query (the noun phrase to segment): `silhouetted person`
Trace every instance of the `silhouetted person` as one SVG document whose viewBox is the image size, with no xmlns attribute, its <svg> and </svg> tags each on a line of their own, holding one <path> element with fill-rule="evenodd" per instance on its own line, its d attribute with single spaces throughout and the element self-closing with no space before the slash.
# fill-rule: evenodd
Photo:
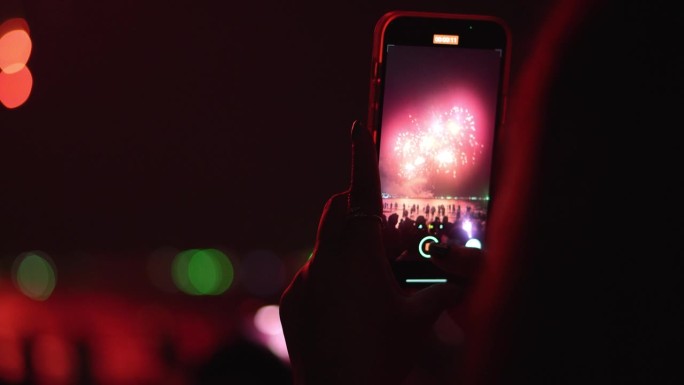
<svg viewBox="0 0 684 385">
<path fill-rule="evenodd" d="M 455 245 L 464 246 L 469 239 L 469 234 L 464 228 L 464 219 L 459 219 L 454 222 L 452 226 L 450 226 L 450 230 L 448 234 L 447 234 L 449 239 L 448 243 Z"/>
<path fill-rule="evenodd" d="M 383 236 L 385 245 L 385 249 L 387 256 L 389 260 L 393 260 L 397 258 L 401 253 L 403 249 L 402 244 L 401 233 L 398 227 L 399 217 L 398 213 L 392 213 L 388 218 L 383 230 Z"/>
</svg>

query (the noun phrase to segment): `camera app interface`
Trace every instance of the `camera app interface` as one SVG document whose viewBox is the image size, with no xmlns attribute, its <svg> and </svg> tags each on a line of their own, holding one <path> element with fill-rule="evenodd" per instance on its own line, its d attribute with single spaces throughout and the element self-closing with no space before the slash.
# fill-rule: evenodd
<svg viewBox="0 0 684 385">
<path fill-rule="evenodd" d="M 429 258 L 427 251 L 430 243 L 435 242 L 481 248 L 486 229 L 497 100 L 502 54 L 499 50 L 455 47 L 435 47 L 390 45 L 386 52 L 385 80 L 379 159 L 384 211 L 389 226 L 385 241 L 389 259 L 399 261 Z"/>
</svg>

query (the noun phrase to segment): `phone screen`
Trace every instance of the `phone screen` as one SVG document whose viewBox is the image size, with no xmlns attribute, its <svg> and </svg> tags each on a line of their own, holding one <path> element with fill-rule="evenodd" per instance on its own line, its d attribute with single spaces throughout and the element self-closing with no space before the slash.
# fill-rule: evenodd
<svg viewBox="0 0 684 385">
<path fill-rule="evenodd" d="M 479 36 L 474 28 L 483 28 L 480 24 L 459 22 L 455 27 L 432 25 L 429 19 L 422 19 L 420 28 L 388 27 L 384 39 L 377 104 L 376 131 L 384 215 L 387 220 L 385 243 L 388 258 L 393 262 L 402 283 L 428 284 L 448 280 L 429 263 L 429 246 L 435 243 L 481 248 L 486 246 L 487 221 L 492 197 L 492 177 L 495 139 L 501 116 L 506 38 L 493 42 Z M 460 40 L 464 45 L 455 44 Z"/>
</svg>

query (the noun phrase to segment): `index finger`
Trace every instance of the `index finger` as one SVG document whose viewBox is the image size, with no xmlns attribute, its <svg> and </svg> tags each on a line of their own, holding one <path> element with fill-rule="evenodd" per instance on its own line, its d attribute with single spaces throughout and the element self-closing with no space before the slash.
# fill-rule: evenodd
<svg viewBox="0 0 684 385">
<path fill-rule="evenodd" d="M 365 214 L 374 215 L 382 215 L 382 201 L 380 187 L 380 181 L 378 167 L 378 161 L 376 148 L 370 131 L 358 120 L 353 123 L 352 132 L 352 172 L 348 206 L 350 211 L 357 210 Z"/>
</svg>

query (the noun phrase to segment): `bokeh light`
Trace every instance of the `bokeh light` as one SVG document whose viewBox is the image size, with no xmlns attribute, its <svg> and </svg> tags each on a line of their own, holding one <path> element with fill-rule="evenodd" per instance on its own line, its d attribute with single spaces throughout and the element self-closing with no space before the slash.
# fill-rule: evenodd
<svg viewBox="0 0 684 385">
<path fill-rule="evenodd" d="M 257 330 L 263 334 L 274 335 L 281 334 L 282 332 L 279 315 L 279 307 L 276 305 L 267 305 L 258 309 L 254 316 L 254 323 Z"/>
<path fill-rule="evenodd" d="M 16 108 L 24 104 L 30 95 L 33 87 L 33 77 L 30 70 L 27 66 L 23 66 L 19 71 L 10 74 L 5 72 L 0 72 L 0 102 L 6 107 L 10 109 Z"/>
<path fill-rule="evenodd" d="M 14 262 L 13 269 L 13 280 L 15 284 L 21 292 L 30 298 L 41 301 L 48 299 L 51 295 L 56 285 L 56 269 L 54 263 L 48 255 L 39 251 L 33 251 L 21 254 Z"/>
<path fill-rule="evenodd" d="M 12 74 L 17 72 L 24 68 L 29 59 L 32 49 L 32 41 L 29 34 L 28 23 L 22 18 L 13 18 L 5 21 L 0 25 L 0 70 L 7 74 Z"/>
<path fill-rule="evenodd" d="M 255 329 L 260 333 L 262 343 L 266 346 L 283 361 L 288 362 L 289 358 L 280 320 L 278 305 L 265 305 L 258 309 L 254 315 L 253 321 Z"/>
<path fill-rule="evenodd" d="M 32 41 L 29 32 L 28 24 L 24 18 L 12 18 L 4 21 L 0 24 L 0 102 L 6 107 L 10 109 L 16 108 L 24 104 L 30 95 L 33 85 L 33 76 L 27 65 L 32 49 Z"/>
<path fill-rule="evenodd" d="M 218 295 L 223 293 L 233 284 L 234 274 L 233 265 L 229 258 L 221 251 L 217 249 L 190 249 L 178 253 L 173 262 L 172 267 L 172 277 L 174 282 L 179 289 L 187 294 L 196 295 Z"/>
</svg>

